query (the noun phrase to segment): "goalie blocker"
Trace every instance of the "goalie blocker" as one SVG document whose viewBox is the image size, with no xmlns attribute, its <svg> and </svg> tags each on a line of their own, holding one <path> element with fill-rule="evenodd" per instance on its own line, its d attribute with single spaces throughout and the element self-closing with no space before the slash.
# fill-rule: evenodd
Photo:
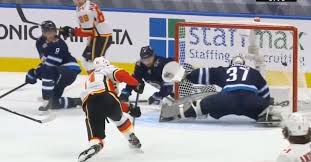
<svg viewBox="0 0 311 162">
<path fill-rule="evenodd" d="M 203 115 L 209 115 L 214 118 L 218 119 L 224 116 L 233 114 L 236 115 L 243 115 L 260 122 L 271 121 L 280 121 L 281 117 L 278 115 L 280 114 L 276 109 L 269 107 L 270 103 L 270 92 L 266 81 L 262 76 L 259 71 L 250 67 L 245 65 L 245 59 L 241 56 L 235 56 L 228 67 L 204 68 L 195 69 L 192 72 L 186 73 L 184 69 L 176 62 L 169 63 L 164 67 L 162 75 L 164 81 L 169 82 L 181 82 L 186 79 L 195 84 L 212 85 L 216 85 L 222 88 L 221 92 L 204 97 L 203 99 L 193 103 L 184 104 L 178 107 L 179 111 L 174 111 L 177 113 L 173 116 L 174 113 L 170 113 L 170 115 L 166 115 L 165 110 L 162 111 L 162 121 L 178 118 L 197 117 Z"/>
</svg>

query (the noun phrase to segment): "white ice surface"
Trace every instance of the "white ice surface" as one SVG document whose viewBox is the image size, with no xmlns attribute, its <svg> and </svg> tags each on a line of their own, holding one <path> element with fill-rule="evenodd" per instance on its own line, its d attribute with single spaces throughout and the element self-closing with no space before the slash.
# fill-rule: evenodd
<svg viewBox="0 0 311 162">
<path fill-rule="evenodd" d="M 253 122 L 244 118 L 232 117 L 228 117 L 220 121 L 207 121 L 176 123 L 158 123 L 159 108 L 153 106 L 141 105 L 143 112 L 143 116 L 136 121 L 135 130 L 143 145 L 144 154 L 135 153 L 128 148 L 127 142 L 120 134 L 112 123 L 108 124 L 106 130 L 107 136 L 104 150 L 89 162 L 266 162 L 270 162 L 274 160 L 282 149 L 287 146 L 287 143 L 282 137 L 280 128 L 264 128 L 255 126 Z M 69 110 L 56 111 L 57 117 L 54 121 L 42 125 L 0 110 L 0 162 L 75 162 L 79 153 L 85 149 L 87 145 L 87 136 L 84 121 L 84 115 L 81 109 Z M 28 85 L 16 92 L 0 100 L 0 105 L 19 112 L 35 117 L 40 118 L 37 114 L 37 109 L 41 104 L 39 100 L 41 93 L 40 82 L 36 85 Z M 23 83 L 24 79 L 24 73 L 0 73 L 0 95 L 15 87 Z M 65 96 L 71 96 L 78 97 L 80 93 L 84 77 L 80 77 L 77 81 L 65 91 Z M 146 99 L 153 91 L 151 87 L 146 87 L 147 93 L 141 96 Z"/>
</svg>

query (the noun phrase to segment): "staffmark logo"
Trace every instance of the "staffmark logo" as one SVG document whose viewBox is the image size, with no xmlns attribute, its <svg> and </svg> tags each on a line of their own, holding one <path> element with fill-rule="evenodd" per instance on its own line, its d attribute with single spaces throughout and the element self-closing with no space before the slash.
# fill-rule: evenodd
<svg viewBox="0 0 311 162">
<path fill-rule="evenodd" d="M 175 39 L 174 41 L 175 31 L 175 26 L 177 22 L 185 22 L 185 19 L 177 19 L 157 18 L 150 18 L 149 21 L 149 43 L 152 48 L 153 48 L 157 55 L 165 57 L 169 57 L 173 58 L 174 57 Z"/>
</svg>

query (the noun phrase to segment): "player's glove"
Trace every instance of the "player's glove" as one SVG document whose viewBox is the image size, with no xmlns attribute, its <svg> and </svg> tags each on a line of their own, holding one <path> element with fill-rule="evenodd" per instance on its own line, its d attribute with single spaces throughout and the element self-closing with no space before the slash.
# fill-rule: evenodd
<svg viewBox="0 0 311 162">
<path fill-rule="evenodd" d="M 37 81 L 37 75 L 35 69 L 30 69 L 27 74 L 26 77 L 25 82 L 29 84 L 35 84 Z"/>
<path fill-rule="evenodd" d="M 59 30 L 59 34 L 63 36 L 64 38 L 73 37 L 74 35 L 74 28 L 67 26 L 63 27 L 62 26 Z"/>
<path fill-rule="evenodd" d="M 129 100 L 129 98 L 130 94 L 126 92 L 124 92 L 122 91 L 120 96 L 119 97 L 120 101 L 123 102 L 128 102 Z"/>
<path fill-rule="evenodd" d="M 141 116 L 141 111 L 139 106 L 136 107 L 132 104 L 130 104 L 129 109 L 129 113 L 132 117 L 137 118 Z"/>
<path fill-rule="evenodd" d="M 138 85 L 136 87 L 130 86 L 134 91 L 140 94 L 142 94 L 144 90 L 145 85 L 144 81 L 139 81 Z"/>
<path fill-rule="evenodd" d="M 154 104 L 155 105 L 159 105 L 162 99 L 161 95 L 160 97 L 159 94 L 157 92 L 155 93 L 150 97 L 149 96 L 148 103 L 149 105 Z"/>
</svg>

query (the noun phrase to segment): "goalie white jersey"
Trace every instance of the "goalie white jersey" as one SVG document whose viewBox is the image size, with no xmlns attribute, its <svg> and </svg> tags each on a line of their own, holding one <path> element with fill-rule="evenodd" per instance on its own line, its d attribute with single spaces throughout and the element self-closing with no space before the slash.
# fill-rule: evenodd
<svg viewBox="0 0 311 162">
<path fill-rule="evenodd" d="M 281 153 L 277 159 L 277 162 L 311 162 L 311 142 L 310 142 L 306 144 L 292 144 L 286 149 Z"/>
</svg>

